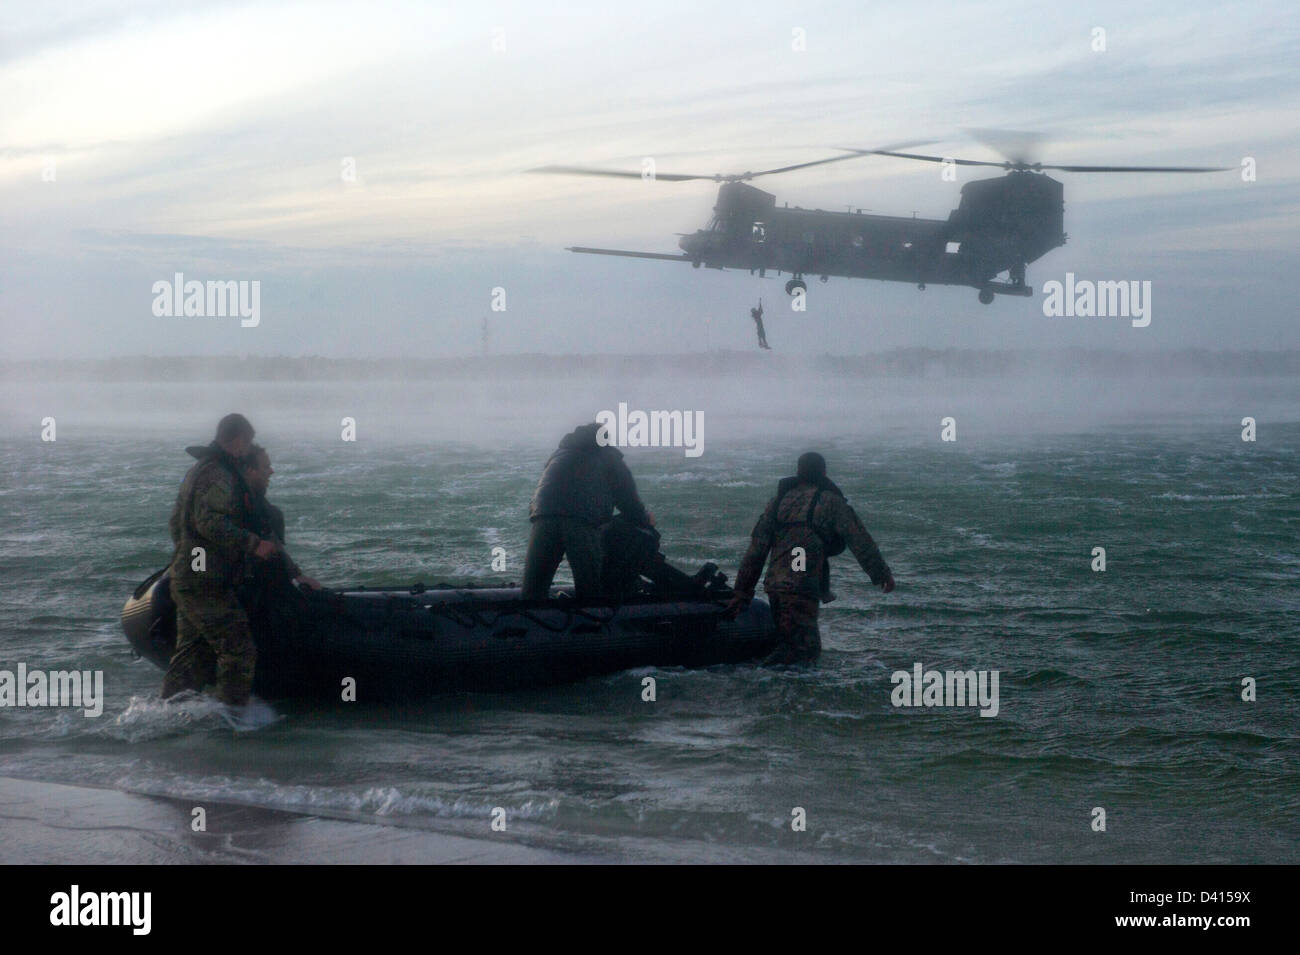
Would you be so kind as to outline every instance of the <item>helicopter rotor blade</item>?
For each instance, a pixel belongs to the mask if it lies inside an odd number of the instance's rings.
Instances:
[[[968,128],[962,130],[967,136],[998,153],[1018,167],[1033,166],[1039,158],[1040,146],[1050,138],[1047,134],[1036,131],[1021,131],[986,128]]]
[[[1043,164],[1009,160],[1001,162],[973,160],[905,153],[887,150],[866,151],[867,152],[915,160],[943,163],[948,162],[957,165],[999,167],[1010,171],[1023,170],[1031,171],[1052,170],[1092,173],[1099,172],[1200,173],[1226,170],[1234,167],[1145,166],[1107,166]]]
[[[656,174],[652,177],[644,175],[640,172],[634,172],[623,170],[595,169],[591,168],[559,165],[552,165],[526,170],[531,173],[577,175],[597,176],[635,179],[650,178],[673,182],[699,180],[714,180],[719,178],[713,175]]]
[[[898,152],[891,149],[878,149],[876,150],[852,150],[861,155],[883,155],[916,160],[941,163],[948,162],[959,165],[1005,167],[1009,164],[1004,162],[985,161],[962,159]]]
[[[1002,154],[1012,164],[1007,168],[1039,170],[1049,169],[1072,172],[1156,172],[1162,173],[1223,171],[1230,167],[1138,166],[1111,166],[1068,164],[1045,164],[1038,160],[1039,146],[1053,137],[1042,132],[979,128],[967,128],[962,131],[976,141]]]
[[[754,178],[761,176],[783,173],[789,171],[856,158],[862,155],[876,154],[895,149],[900,149],[923,144],[926,141],[911,141],[887,145],[875,150],[859,150],[842,147],[833,147],[844,151],[846,155],[838,156],[751,173],[744,174],[744,178]]]
[[[1036,169],[1048,169],[1072,172],[1118,172],[1122,173],[1141,172],[1174,173],[1200,173],[1218,171],[1224,171],[1235,167],[1197,167],[1175,166],[1107,166],[1034,164],[1031,168]]]
[[[707,180],[717,182],[738,182],[841,161],[875,153],[882,150],[859,150],[842,148],[844,155],[837,156],[758,171],[748,171],[738,174],[715,174],[709,175],[657,173],[651,176],[639,172],[560,165],[550,165],[527,170],[532,173],[581,175],[636,179],[652,179],[675,182]],[[891,144],[883,149],[894,149],[920,145],[921,141]]]
[[[652,179],[670,182],[702,181],[723,182],[739,182],[871,155],[880,155],[919,161],[999,168],[1009,171],[1033,171],[1054,170],[1085,173],[1198,173],[1224,171],[1232,167],[1152,166],[1120,166],[1045,164],[1026,160],[1032,145],[1042,138],[1040,134],[982,130],[969,130],[973,134],[992,148],[999,149],[998,142],[1011,143],[1007,148],[1008,159],[1001,161],[976,160],[920,154],[898,151],[922,143],[918,141],[892,144],[874,149],[834,147],[842,151],[842,155],[767,169],[736,174],[693,174],[657,173],[650,175],[632,171],[560,165],[545,166],[527,170],[532,173],[578,175],[633,179]]]

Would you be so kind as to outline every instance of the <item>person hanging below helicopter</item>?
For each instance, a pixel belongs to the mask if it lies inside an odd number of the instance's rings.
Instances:
[[[770,347],[767,342],[762,318],[763,312],[761,298],[758,307],[750,310],[751,316],[756,325],[758,341],[760,348],[770,350]]]

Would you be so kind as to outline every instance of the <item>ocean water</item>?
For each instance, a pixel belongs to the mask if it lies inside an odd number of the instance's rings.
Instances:
[[[732,576],[761,506],[815,433],[840,484],[893,565],[899,589],[882,596],[846,554],[832,561],[837,600],[822,610],[823,659],[808,671],[772,671],[753,666],[635,671],[553,689],[505,695],[451,694],[398,706],[265,701],[235,726],[212,701],[159,704],[160,671],[130,655],[116,616],[133,585],[168,559],[166,518],[192,444],[227,405],[167,387],[101,386],[66,404],[11,390],[0,453],[0,667],[103,670],[105,712],[0,708],[0,774],[486,837],[495,808],[505,809],[509,838],[586,857],[629,860],[1035,863],[1296,862],[1300,852],[1300,406],[1293,383],[1273,384],[1256,443],[1240,440],[1240,396],[1140,418],[1045,419],[1032,428],[967,428],[967,420],[1016,420],[1016,408],[973,397],[955,443],[940,442],[936,405],[904,401],[882,417],[878,406],[844,429],[795,409],[744,428],[739,397],[718,412],[703,456],[656,448],[628,452],[644,498],[658,517],[668,558],[688,570],[714,559]],[[512,398],[462,405],[447,426],[454,388],[369,390],[355,402],[403,410],[379,438],[341,444],[334,424],[311,426],[321,386],[303,383],[241,393],[270,446],[277,471],[270,496],[287,512],[289,544],[304,569],[330,586],[517,580],[527,536],[527,500],[551,445],[582,416],[541,404],[517,422]],[[891,673],[923,668],[999,671],[999,709],[894,707]],[[58,441],[43,444],[26,399],[60,412]],[[657,701],[641,700],[644,676],[657,678]],[[506,548],[507,572],[490,568],[494,546]],[[1092,570],[1093,547],[1106,548],[1106,571]],[[1244,678],[1256,681],[1256,701],[1242,700]],[[1106,810],[1106,831],[1092,829],[1095,807]]]

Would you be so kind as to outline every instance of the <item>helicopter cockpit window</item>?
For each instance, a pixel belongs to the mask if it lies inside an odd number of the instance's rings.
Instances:
[[[755,221],[752,226],[751,233],[753,240],[760,243],[765,241],[766,234],[764,223],[760,221]]]

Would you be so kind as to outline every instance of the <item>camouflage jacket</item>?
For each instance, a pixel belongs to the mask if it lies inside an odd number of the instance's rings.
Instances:
[[[251,529],[245,502],[246,485],[238,475],[234,461],[225,452],[213,447],[207,451],[185,476],[171,514],[169,527],[176,550],[169,569],[173,580],[181,587],[210,587],[219,589],[232,588],[241,576],[244,558],[256,548],[261,539]],[[206,569],[200,572],[193,569],[194,547],[204,548]]]
[[[751,598],[765,562],[769,564],[764,586],[769,593],[801,594],[814,597],[823,596],[823,582],[828,542],[841,538],[875,585],[892,575],[876,544],[842,494],[829,481],[820,489],[816,485],[787,478],[780,487],[788,489],[772,498],[753,529],[751,544],[742,560],[735,584],[735,592]],[[794,552],[796,548],[803,548],[802,557]]]

